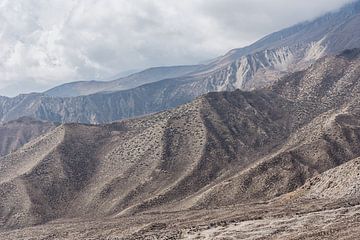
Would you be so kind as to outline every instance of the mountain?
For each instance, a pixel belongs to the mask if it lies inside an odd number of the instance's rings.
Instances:
[[[20,95],[14,98],[6,98],[0,99],[0,121],[5,122],[16,119],[22,116],[28,116],[46,121],[61,122],[100,123],[108,123],[119,119],[130,118],[168,109],[190,101],[205,92],[197,92],[193,89],[189,91],[192,87],[192,79],[187,80],[175,81],[171,79],[159,81],[153,84],[144,85],[133,89],[110,93],[99,93],[91,95],[68,98],[51,97],[43,94],[32,94]]]
[[[229,52],[225,55],[213,62],[222,62],[223,64],[234,61],[245,55],[251,54],[269,49],[275,49],[287,46],[291,48],[293,47],[310,44],[314,42],[322,41],[322,45],[325,47],[327,52],[335,53],[343,51],[344,47],[346,49],[356,48],[358,46],[357,39],[359,33],[356,24],[359,20],[360,4],[359,0],[346,5],[337,11],[331,12],[324,15],[311,21],[307,21],[268,35],[251,45],[244,48],[234,49]]]
[[[46,121],[63,122],[96,123],[106,123],[122,119],[145,115],[169,109],[188,102],[205,93],[217,91],[232,91],[236,89],[248,90],[269,87],[280,78],[292,72],[306,69],[317,60],[326,55],[335,55],[342,50],[353,47],[360,47],[360,33],[358,27],[360,17],[360,0],[348,5],[336,12],[330,13],[312,21],[303,23],[272,34],[245,48],[236,49],[206,65],[160,68],[150,69],[113,82],[82,82],[67,84],[53,89],[45,93],[22,95],[12,98],[0,98],[0,121],[4,122],[24,116],[28,116]],[[70,97],[55,97],[58,96],[70,96],[87,94],[97,92],[91,95]],[[124,88],[126,90],[116,91]],[[105,85],[110,84],[109,88]]]
[[[0,156],[6,155],[22,146],[28,142],[41,135],[55,128],[57,125],[53,123],[39,121],[26,117],[22,117],[22,118],[2,124],[0,124]]]
[[[27,144],[16,152],[0,158],[0,224],[4,230],[40,224],[45,226],[0,233],[2,239],[40,236],[61,239],[72,239],[109,237],[131,239],[141,239],[148,235],[153,237],[168,236],[185,236],[200,228],[192,227],[216,219],[220,225],[245,221],[251,225],[256,220],[288,223],[294,223],[294,216],[304,214],[306,219],[314,218],[321,227],[313,229],[313,238],[335,233],[333,225],[327,233],[315,233],[320,228],[329,228],[328,219],[332,216],[343,217],[339,209],[357,206],[356,197],[349,182],[358,180],[355,172],[346,181],[347,173],[360,156],[360,50],[347,50],[339,55],[322,58],[306,70],[300,71],[283,78],[270,89],[247,92],[241,91],[210,93],[177,108],[156,114],[104,125],[64,124]],[[354,209],[355,213],[342,220],[341,226],[350,226],[359,210]],[[334,176],[331,171],[343,171],[342,175]],[[334,190],[344,193],[327,197]],[[324,214],[322,219],[311,214]],[[328,188],[327,179],[334,178]],[[285,233],[279,229],[274,234]],[[258,228],[253,225],[252,233]],[[269,216],[263,220],[259,216]],[[211,228],[219,225],[206,225]],[[297,231],[306,232],[299,227]]]
[[[73,82],[61,85],[51,89],[45,92],[46,95],[57,97],[72,97],[91,94],[99,92],[110,92],[129,89],[137,87],[141,85],[158,81],[165,79],[174,78],[187,75],[195,71],[201,67],[201,65],[191,65],[187,66],[156,67],[147,69],[143,71],[129,75],[129,76],[110,81],[85,81]]]
[[[359,48],[360,32],[358,26],[360,19],[360,1],[355,1],[334,12],[328,13],[312,21],[304,22],[266,36],[253,44],[244,48],[237,49],[233,49],[223,56],[213,61],[207,68],[211,71],[226,68],[228,69],[228,79],[226,83],[222,78],[220,82],[215,83],[218,89],[229,90],[236,89],[251,89],[271,83],[288,72],[291,72],[303,69],[310,65],[315,61],[325,55],[337,54],[347,49]]]

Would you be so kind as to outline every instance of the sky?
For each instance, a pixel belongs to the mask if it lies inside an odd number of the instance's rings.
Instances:
[[[155,66],[192,64],[200,63],[224,54],[231,49],[245,46],[270,33],[303,21],[312,19],[327,12],[333,11],[352,0],[179,0],[0,0],[0,95],[13,96],[22,93],[43,91],[59,84],[81,80],[103,80],[133,71]]]

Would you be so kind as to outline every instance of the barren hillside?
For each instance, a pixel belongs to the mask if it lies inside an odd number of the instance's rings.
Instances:
[[[26,117],[24,117],[19,119],[2,124],[0,124],[0,156],[3,156],[17,149],[26,143],[39,136],[56,127],[57,124],[46,122],[39,121]]]
[[[66,239],[107,238],[121,238],[140,239],[146,236],[179,238],[229,236],[253,239],[264,235],[271,239],[301,239],[301,235],[313,240],[320,236],[331,237],[341,232],[343,239],[351,239],[360,229],[355,223],[360,212],[357,201],[358,169],[357,165],[360,154],[360,69],[360,55],[358,50],[349,50],[335,57],[323,57],[307,70],[293,74],[283,79],[271,89],[251,92],[236,91],[232,92],[210,93],[175,109],[136,119],[132,119],[105,125],[64,124],[31,142],[12,154],[0,158],[0,221],[3,231],[0,235],[1,239],[13,239],[29,237]],[[316,221],[306,234],[304,229],[309,221]],[[348,226],[354,229],[346,236],[345,229],[336,226]],[[324,232],[318,232],[317,226],[324,227]],[[338,218],[338,225],[328,224]],[[37,227],[23,228],[39,224],[46,224]]]

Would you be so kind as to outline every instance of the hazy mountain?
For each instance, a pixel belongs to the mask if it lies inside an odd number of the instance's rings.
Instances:
[[[0,121],[7,121],[16,119],[22,116],[29,116],[46,121],[92,123],[105,123],[121,119],[144,115],[168,109],[190,101],[203,94],[215,91],[231,91],[237,89],[246,89],[261,88],[268,86],[281,77],[293,71],[304,69],[318,59],[326,54],[333,55],[339,51],[351,47],[360,47],[360,33],[358,27],[359,21],[360,1],[350,4],[336,12],[327,14],[310,22],[306,22],[270,35],[245,48],[233,50],[209,64],[202,66],[193,66],[158,68],[150,69],[113,82],[85,82],[71,83],[53,89],[44,94],[37,94],[21,95],[14,98],[0,98]],[[108,91],[85,96],[71,97],[54,97],[49,95],[69,96],[87,94],[95,91]],[[114,91],[123,88],[127,90]],[[106,83],[111,85],[105,87]]]
[[[0,101],[0,107],[2,111],[0,114],[0,119],[4,122],[18,118],[22,116],[30,116],[38,119],[59,122],[101,123],[111,122],[120,119],[143,115],[171,108],[187,102],[204,93],[205,92],[197,92],[192,89],[192,79],[176,81],[171,80],[165,80],[128,90],[111,93],[100,93],[91,95],[68,98],[51,97],[41,94],[21,95],[14,98],[6,98]]]
[[[222,57],[213,62],[215,63],[219,63],[231,62],[246,55],[267,50],[280,48],[286,46],[291,48],[305,45],[321,41],[327,52],[335,53],[344,50],[358,47],[358,43],[357,40],[360,34],[356,26],[359,19],[360,5],[360,1],[355,1],[352,3],[348,4],[339,10],[324,15],[311,21],[304,22],[266,36],[248,47],[236,49],[232,50]]]
[[[349,50],[339,55],[322,58],[305,71],[297,72],[282,79],[269,90],[210,93],[175,109],[152,115],[105,125],[64,124],[26,145],[14,153],[0,158],[0,223],[3,228],[14,228],[43,223],[56,219],[63,219],[39,230],[31,229],[2,233],[1,237],[11,239],[21,236],[51,236],[60,239],[95,236],[99,238],[107,236],[119,237],[151,235],[159,237],[162,230],[173,236],[185,236],[173,230],[177,226],[188,227],[214,219],[226,218],[231,222],[257,220],[259,216],[267,215],[277,221],[284,216],[294,217],[299,211],[309,213],[306,218],[315,217],[310,213],[323,211],[324,217],[315,219],[320,226],[329,227],[325,220],[329,210],[338,217],[345,216],[335,211],[341,207],[352,207],[348,204],[355,196],[348,185],[350,180],[345,180],[347,170],[334,169],[345,172],[334,179],[328,190],[324,183],[332,172],[325,172],[360,156],[360,50]],[[355,215],[350,215],[340,223],[349,226]],[[332,189],[340,193],[328,199],[326,195]],[[152,222],[162,219],[160,224],[149,225],[149,218],[153,218]],[[93,225],[86,219],[94,219],[103,223]],[[349,176],[352,181],[358,181],[357,174]],[[71,229],[53,232],[54,227]],[[241,204],[234,210],[230,211],[234,204]],[[210,214],[207,208],[216,209]],[[238,209],[248,209],[246,214]],[[321,180],[311,180],[314,176]],[[279,235],[285,231],[275,231]],[[253,226],[252,235],[257,228]],[[111,231],[116,226],[118,231]]]
[[[349,4],[337,11],[326,14],[312,21],[304,22],[269,35],[263,38],[251,45],[244,48],[234,49],[223,56],[216,59],[207,66],[209,72],[218,69],[227,69],[228,72],[226,78],[214,83],[219,90],[229,90],[237,88],[242,89],[250,89],[263,86],[273,82],[288,72],[304,69],[318,59],[327,54],[336,54],[341,52],[346,49],[356,48],[360,47],[360,31],[358,27],[360,20],[360,1]]]
[[[110,81],[85,81],[73,82],[61,85],[51,89],[45,92],[46,95],[58,97],[72,97],[76,96],[87,95],[99,92],[104,92],[124,90],[134,88],[138,86],[170,78],[174,78],[182,76],[187,75],[199,69],[202,65],[191,65],[187,66],[181,66],[159,67],[150,68],[140,72],[132,74],[126,77],[124,77]]]

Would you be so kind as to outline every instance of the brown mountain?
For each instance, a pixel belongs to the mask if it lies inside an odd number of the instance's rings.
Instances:
[[[106,125],[65,124],[58,127],[11,154],[0,158],[0,221],[3,231],[0,235],[0,239],[16,239],[25,237],[67,239],[98,239],[187,238],[196,237],[206,239],[217,234],[221,237],[230,236],[240,239],[262,237],[266,239],[317,239],[326,236],[330,239],[350,239],[360,232],[360,226],[355,224],[360,212],[356,198],[357,184],[357,159],[360,155],[360,50],[349,50],[339,55],[322,58],[309,68],[284,78],[270,89],[250,92],[235,91],[231,92],[210,93],[178,108],[153,115]],[[334,217],[338,220],[336,225],[329,224]],[[39,224],[46,224],[35,227],[21,228]],[[313,222],[313,226],[307,226],[305,222]],[[349,233],[344,226],[352,228]]]
[[[0,125],[0,156],[4,156],[17,149],[26,143],[43,134],[57,126],[57,124],[46,122],[39,121],[28,117],[23,117]]]

